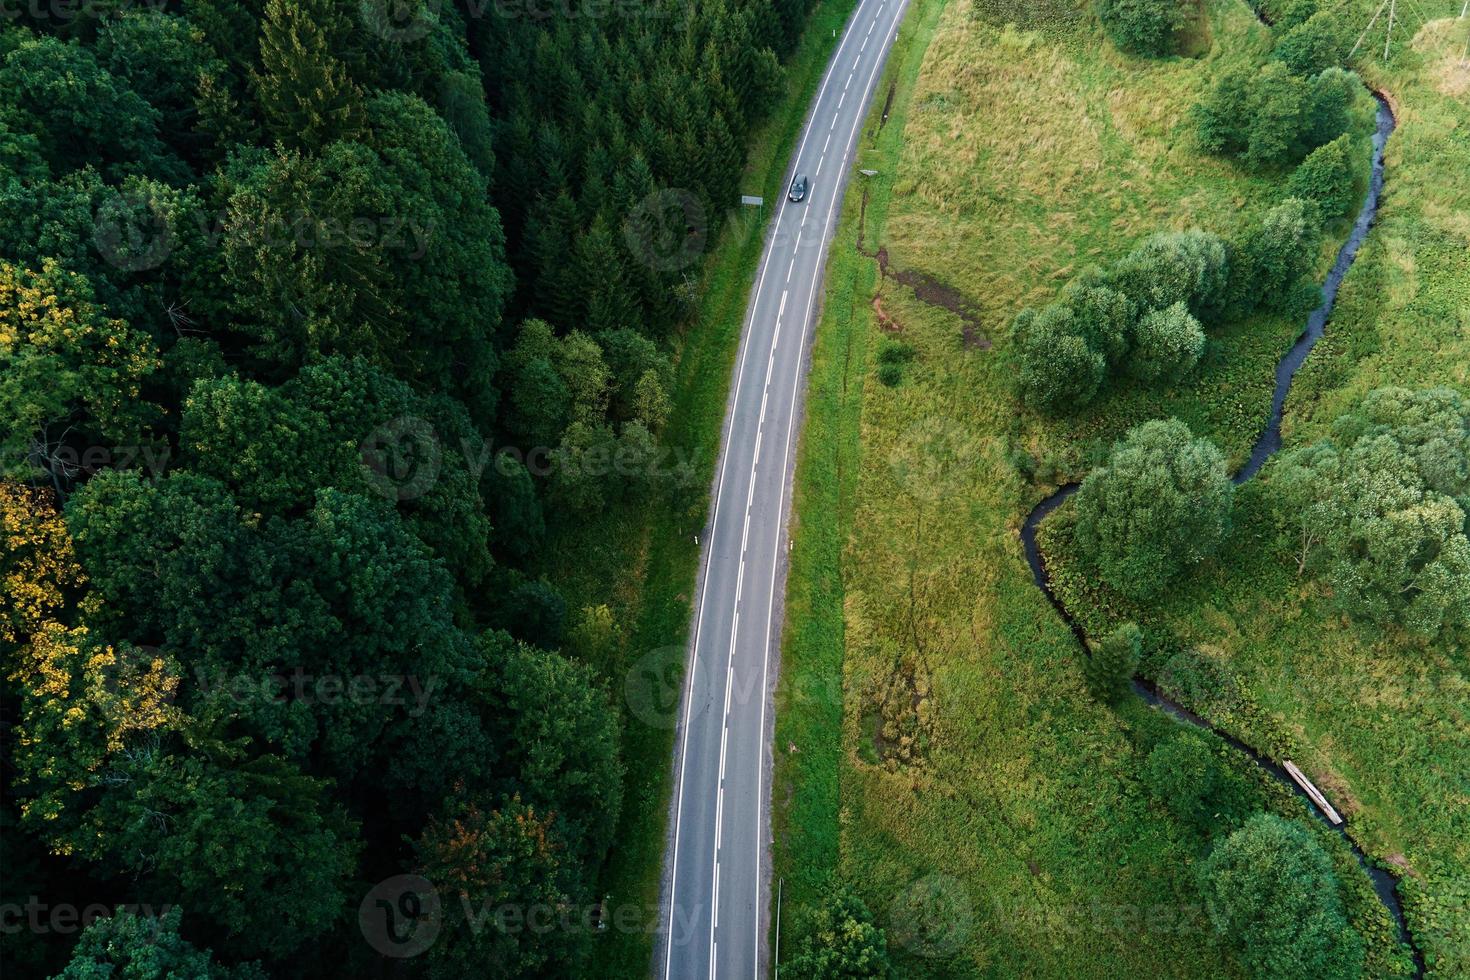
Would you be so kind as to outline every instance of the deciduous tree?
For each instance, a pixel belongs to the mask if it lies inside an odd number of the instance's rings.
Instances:
[[[885,980],[893,974],[885,931],[875,924],[871,913],[859,897],[846,887],[834,890],[817,909],[811,929],[802,939],[798,954],[786,968],[791,974],[813,980]]]
[[[1198,869],[1199,883],[1215,919],[1241,963],[1253,976],[1283,980],[1308,976],[1344,980],[1354,980],[1363,972],[1364,940],[1350,925],[1342,905],[1340,888],[1328,856],[1303,826],[1271,814],[1258,814],[1219,844]]]
[[[432,819],[415,845],[421,872],[437,890],[446,916],[428,955],[431,976],[445,980],[481,974],[500,976],[570,975],[581,962],[590,936],[590,924],[578,919],[571,928],[541,929],[535,923],[555,920],[570,907],[588,909],[585,897],[573,894],[566,877],[573,870],[551,816],[513,796],[500,799],[491,808],[460,791],[446,804],[446,812]]]
[[[142,445],[159,410],[144,398],[144,386],[160,362],[151,339],[97,307],[89,281],[49,261],[35,271],[0,261],[0,420],[0,442],[4,471],[14,476],[42,475],[65,484],[80,475],[79,451],[92,446]]]
[[[1297,528],[1301,543],[1299,568],[1305,568],[1314,546],[1321,541],[1334,596],[1350,614],[1382,626],[1398,626],[1425,641],[1462,635],[1470,626],[1470,544],[1466,536],[1466,501],[1470,499],[1470,408],[1455,390],[1440,388],[1417,392],[1387,387],[1372,392],[1359,407],[1335,422],[1331,440],[1291,451],[1273,468],[1271,479],[1282,520]]]
[[[1365,190],[1360,169],[1353,161],[1354,142],[1350,136],[1344,135],[1312,151],[1293,173],[1286,184],[1287,197],[1316,202],[1323,219],[1330,220],[1349,215],[1361,201]]]
[[[1118,47],[1128,52],[1159,57],[1176,51],[1180,32],[1189,24],[1199,7],[1188,0],[1095,0],[1095,8],[1104,29]]]
[[[1247,804],[1246,787],[1217,748],[1219,740],[1213,736],[1191,731],[1180,731],[1155,746],[1144,763],[1143,778],[1153,796],[1177,819],[1202,837],[1232,832],[1244,817]]]
[[[1176,419],[1141,424],[1114,446],[1106,466],[1094,471],[1086,478],[1076,496],[1076,544],[1079,554],[1107,583],[1136,600],[1152,598],[1181,573],[1212,555],[1229,527],[1233,487],[1226,473],[1224,457],[1209,440],[1193,438],[1187,426]]]
[[[1029,405],[1046,410],[1072,409],[1085,406],[1095,397],[1104,379],[1107,365],[1104,355],[1090,348],[1070,306],[1054,305],[1039,313],[1025,309],[1016,319],[1013,332],[1019,343],[1020,369],[1018,379],[1020,394]]]
[[[121,906],[110,915],[98,917],[81,932],[67,965],[55,980],[108,980],[115,977],[133,980],[179,980],[186,977],[196,980],[264,980],[266,973],[253,963],[230,967],[218,963],[210,950],[197,948],[178,934],[184,909],[176,905],[155,915],[138,912]]]
[[[1199,322],[1180,301],[1167,308],[1152,310],[1140,318],[1133,330],[1132,349],[1128,357],[1127,368],[1131,375],[1146,382],[1163,381],[1175,382],[1189,374],[1199,362],[1205,347],[1206,339]]]

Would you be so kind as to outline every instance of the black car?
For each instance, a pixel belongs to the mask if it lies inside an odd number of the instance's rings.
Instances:
[[[804,200],[808,192],[809,186],[809,180],[805,175],[797,174],[791,183],[788,195],[788,199],[792,202],[798,203]]]

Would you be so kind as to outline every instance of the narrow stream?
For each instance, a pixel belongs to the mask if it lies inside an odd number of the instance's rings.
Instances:
[[[1373,137],[1372,175],[1364,204],[1323,285],[1324,302],[1308,316],[1305,328],[1277,366],[1271,410],[1265,428],[1254,445],[1248,459],[1232,479],[1238,486],[1255,476],[1267,460],[1281,448],[1281,427],[1284,405],[1297,372],[1324,331],[1342,281],[1351,266],[1376,217],[1384,179],[1384,150],[1397,122],[1385,98],[1375,92],[1378,103],[1376,130]],[[1279,764],[1167,697],[1149,682],[1136,676],[1131,683],[1134,691],[1143,701],[1185,723],[1210,731],[1247,756],[1258,767],[1308,801],[1308,809],[1331,827],[1327,820]],[[1089,649],[1085,633],[1053,592],[1035,534],[1042,521],[1078,490],[1078,483],[1064,485],[1034,507],[1020,530],[1024,552],[1035,581],[1085,650]],[[1370,879],[1374,890],[1394,920],[1400,941],[1412,951],[1418,976],[1425,974],[1423,958],[1407,929],[1394,875],[1372,863],[1342,825],[1335,828],[1343,837]]]

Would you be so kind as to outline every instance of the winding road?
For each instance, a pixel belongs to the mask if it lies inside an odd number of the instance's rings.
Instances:
[[[808,348],[829,243],[861,128],[884,62],[906,8],[907,0],[861,0],[848,22],[815,97],[785,180],[800,172],[810,177],[810,191],[801,204],[781,199],[768,232],[737,357],[713,495],[712,520],[701,536],[701,567],[674,760],[675,779],[661,903],[661,944],[656,948],[654,973],[669,978],[759,977],[769,972],[771,739],[773,727],[772,693],[777,671],[786,572],[787,525]]]

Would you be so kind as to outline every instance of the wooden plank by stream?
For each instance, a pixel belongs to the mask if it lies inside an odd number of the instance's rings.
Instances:
[[[1289,775],[1323,813],[1334,826],[1343,824],[1342,818],[1313,783],[1309,780],[1293,762],[1287,760],[1283,762],[1283,767]]]

